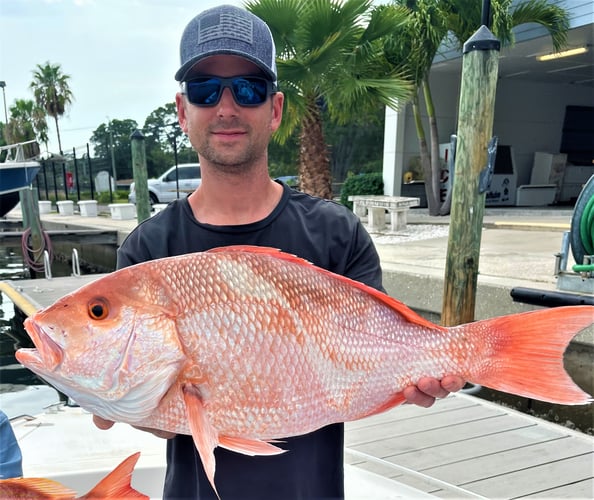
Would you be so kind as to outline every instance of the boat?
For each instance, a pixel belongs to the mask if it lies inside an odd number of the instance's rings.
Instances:
[[[39,149],[37,145],[37,141],[33,140],[0,147],[0,157],[5,154],[4,161],[0,162],[0,217],[4,217],[7,213],[15,207],[19,201],[19,192],[24,189],[28,188],[41,168],[41,164],[36,159],[36,154]],[[27,155],[27,152],[34,152],[35,155]]]

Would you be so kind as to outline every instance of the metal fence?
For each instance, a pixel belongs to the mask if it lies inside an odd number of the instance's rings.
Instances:
[[[41,168],[34,182],[40,200],[71,200],[75,201],[96,199],[109,197],[110,204],[114,201],[114,181],[110,176],[111,164],[109,160],[104,158],[91,158],[88,143],[82,150],[73,148],[72,153],[40,161]],[[107,178],[106,182],[96,182],[103,177]],[[98,178],[98,174],[106,172]]]

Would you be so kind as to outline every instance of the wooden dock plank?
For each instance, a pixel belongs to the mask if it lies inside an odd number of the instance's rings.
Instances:
[[[436,430],[441,430],[447,427],[449,432],[451,425],[458,425],[474,421],[487,419],[504,414],[503,410],[498,411],[478,405],[469,407],[453,409],[449,411],[445,411],[438,414],[420,414],[414,419],[407,419],[392,423],[391,429],[391,439],[407,436],[412,433],[430,432]],[[345,441],[348,446],[354,447],[385,440],[385,427],[381,426],[371,426],[352,430]]]
[[[551,438],[549,430],[535,438],[533,431],[540,431],[539,426],[535,425],[524,427],[517,427],[517,424],[513,424],[513,428],[504,430],[500,427],[477,437],[431,446],[429,454],[426,448],[417,449],[402,453],[390,460],[395,460],[402,465],[418,470],[425,470],[439,465],[452,464],[457,464],[466,460],[474,460],[477,456],[494,454],[517,449],[524,446],[545,441]],[[555,438],[556,443],[559,438]],[[389,461],[390,457],[386,457]]]
[[[462,414],[458,423],[451,422],[444,426],[440,426],[441,422],[435,422],[435,428],[421,428],[417,431],[404,434],[397,430],[384,434],[383,440],[379,437],[374,441],[367,441],[353,446],[348,444],[357,450],[394,461],[398,460],[395,456],[416,450],[430,449],[440,445],[465,441],[477,436],[491,435],[520,427],[522,424],[513,419],[507,418],[503,415],[475,420],[468,420]]]
[[[540,491],[530,495],[525,496],[524,498],[529,498],[572,499],[590,499],[594,498],[594,478],[590,478],[580,482],[549,489],[544,491]]]
[[[512,498],[542,493],[543,497],[593,498],[589,492],[594,474],[594,438],[480,399],[464,395],[456,395],[437,402],[432,409],[431,416],[426,414],[427,409],[406,406],[406,418],[400,419],[398,413],[401,408],[395,408],[386,414],[359,421],[355,425],[347,424],[345,440],[348,447],[345,457],[349,463],[366,470],[385,476],[441,498]],[[465,400],[460,406],[448,399]]]
[[[462,485],[466,488],[483,495],[491,497],[496,490],[498,497],[519,497],[544,491],[561,486],[567,486],[591,479],[593,474],[593,466],[592,455],[588,454],[551,462],[534,467],[491,477]]]
[[[423,472],[437,478],[458,484],[466,484],[481,480],[487,477],[513,473],[522,470],[529,476],[531,476],[530,470],[535,470],[539,467],[548,463],[572,458],[594,452],[591,444],[568,436],[562,439],[532,444],[499,452],[495,452],[449,464],[439,465],[423,469]],[[580,474],[577,480],[584,479]]]

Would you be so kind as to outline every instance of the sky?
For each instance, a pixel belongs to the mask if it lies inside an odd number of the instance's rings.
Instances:
[[[59,121],[63,149],[71,151],[73,147],[84,147],[97,127],[113,119],[134,119],[141,128],[147,116],[155,109],[173,101],[179,86],[173,77],[179,66],[179,41],[185,25],[202,10],[222,3],[214,0],[0,0],[0,80],[5,82],[4,94],[8,110],[16,99],[34,99],[29,87],[35,66],[47,63],[60,64],[63,73],[70,76],[69,82],[74,98],[71,107]],[[59,152],[53,118],[48,118],[50,152]],[[226,4],[243,5],[242,0],[224,0]],[[0,110],[0,120],[5,121],[3,106]]]

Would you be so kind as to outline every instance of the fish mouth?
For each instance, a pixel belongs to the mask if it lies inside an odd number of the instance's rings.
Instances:
[[[16,351],[15,356],[17,360],[27,368],[43,368],[43,371],[53,371],[62,363],[63,357],[63,351],[59,345],[52,339],[44,329],[28,317],[24,324],[25,329],[32,340],[36,348],[23,348]]]

